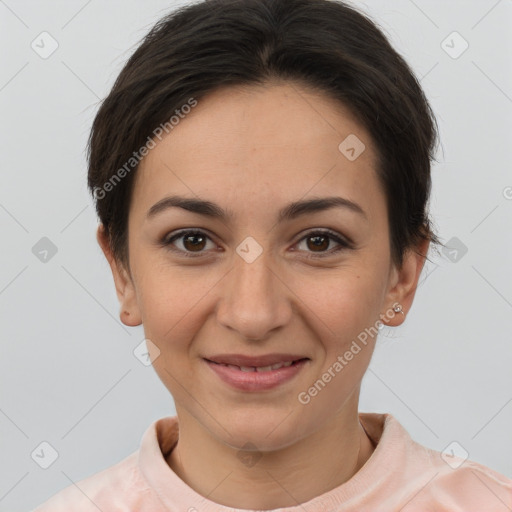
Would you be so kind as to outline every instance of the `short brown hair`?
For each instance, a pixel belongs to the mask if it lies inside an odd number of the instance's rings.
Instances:
[[[125,65],[95,117],[88,142],[88,183],[100,221],[105,227],[114,256],[129,268],[128,251],[128,215],[138,161],[133,156],[174,113],[193,98],[197,101],[219,88],[235,85],[263,84],[275,78],[299,82],[340,102],[350,110],[371,135],[378,153],[377,174],[386,196],[392,260],[398,267],[402,266],[404,251],[429,238],[431,244],[441,244],[432,229],[427,209],[431,186],[431,163],[438,136],[436,119],[418,81],[405,61],[392,47],[383,33],[371,19],[343,2],[331,0],[205,0],[175,10],[158,21],[145,37]]]

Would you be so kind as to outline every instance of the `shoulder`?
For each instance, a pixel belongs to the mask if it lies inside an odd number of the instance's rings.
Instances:
[[[430,510],[436,506],[443,510],[452,511],[464,510],[468,512],[472,511],[501,512],[512,509],[512,480],[504,475],[475,461],[463,458],[418,445],[418,450],[422,449],[425,455],[424,462],[424,468],[417,475],[415,488],[409,494],[409,502],[402,512],[411,512],[417,510]]]
[[[468,458],[461,458],[453,452],[441,452],[416,442],[396,418],[389,414],[364,413],[361,417],[371,437],[380,444],[374,452],[376,465],[387,468],[388,477],[384,477],[386,489],[394,496],[388,496],[390,504],[403,512],[426,512],[434,510],[476,512],[504,512],[512,509],[512,479],[494,470]],[[379,475],[381,469],[377,468],[371,475]]]
[[[79,481],[71,484],[52,496],[46,501],[30,512],[68,512],[72,510],[76,512],[98,512],[98,510],[108,510],[112,512],[119,510],[126,510],[127,506],[134,510],[144,510],[141,501],[145,498],[147,487],[138,470],[137,462],[138,456],[138,450],[114,465]]]

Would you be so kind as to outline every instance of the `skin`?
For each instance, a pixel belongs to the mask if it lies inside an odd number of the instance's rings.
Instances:
[[[347,482],[365,463],[374,449],[357,418],[360,386],[374,349],[376,336],[307,404],[299,403],[298,394],[309,389],[349,347],[358,334],[382,319],[388,327],[402,324],[404,315],[384,316],[397,301],[408,314],[425,258],[410,249],[400,270],[391,263],[386,201],[375,174],[375,149],[369,135],[346,108],[326,96],[289,82],[274,82],[263,86],[233,87],[210,94],[146,155],[138,168],[129,217],[129,268],[124,268],[113,256],[101,224],[96,237],[111,267],[124,325],[143,325],[146,336],[161,352],[152,365],[174,399],[180,426],[180,438],[166,462],[190,487],[210,500],[226,506],[262,510],[298,505]],[[293,379],[276,388],[260,392],[244,392],[227,386],[201,359],[219,353],[265,354],[275,352],[299,354],[312,359]],[[234,217],[226,223],[177,208],[168,209],[149,220],[144,217],[151,206],[170,193],[209,200],[233,211]],[[289,203],[313,197],[342,196],[360,204],[367,218],[347,209],[334,208],[277,224],[277,211]],[[183,237],[174,241],[173,248],[201,255],[188,259],[159,244],[159,240],[184,228],[200,228],[208,237],[197,246]],[[355,248],[332,252],[340,244],[329,238],[318,249],[306,234],[328,228],[353,241]],[[355,161],[348,160],[337,147],[350,134],[355,134],[367,147]],[[250,235],[264,251],[251,264],[238,255],[235,249]],[[251,442],[258,462],[250,466],[240,460],[241,447]],[[415,248],[425,256],[428,241]],[[328,254],[323,258],[307,259],[314,254]]]

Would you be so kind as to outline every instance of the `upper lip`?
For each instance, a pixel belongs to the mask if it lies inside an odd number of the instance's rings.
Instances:
[[[259,356],[250,356],[239,354],[221,354],[204,358],[210,361],[221,364],[228,364],[237,366],[252,367],[250,366],[259,367],[263,367],[272,365],[278,363],[287,362],[291,362],[302,359],[310,359],[301,355],[297,355],[281,353],[276,353],[272,354],[268,354]]]

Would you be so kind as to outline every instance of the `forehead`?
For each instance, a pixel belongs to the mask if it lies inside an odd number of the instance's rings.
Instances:
[[[212,200],[233,211],[261,212],[262,205],[266,210],[308,196],[342,195],[363,205],[370,215],[385,203],[375,175],[376,153],[370,136],[349,110],[339,103],[324,95],[290,83],[260,86],[223,88],[205,97],[186,115],[182,115],[178,124],[151,149],[142,161],[137,172],[130,216],[142,219],[152,204],[169,194],[178,194]]]

